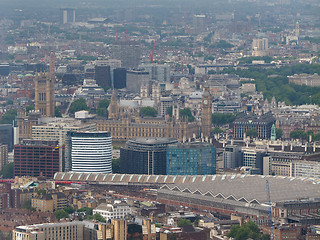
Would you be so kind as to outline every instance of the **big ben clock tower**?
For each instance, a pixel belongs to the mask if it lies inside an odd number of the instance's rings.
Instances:
[[[212,120],[212,99],[208,88],[206,86],[205,88],[202,97],[202,105],[201,124],[201,132],[203,137],[206,138],[211,136]]]

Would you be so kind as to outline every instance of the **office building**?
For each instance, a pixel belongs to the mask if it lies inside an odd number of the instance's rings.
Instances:
[[[12,125],[10,124],[0,124],[0,144],[7,145],[8,147],[8,151],[11,152],[12,152],[14,144],[14,130]]]
[[[198,175],[215,174],[216,170],[216,148],[213,147],[213,145],[204,143],[189,143],[181,144],[183,143],[179,143],[172,145],[168,146],[167,151],[167,175]]]
[[[228,146],[227,145],[223,153],[223,160],[224,168],[227,169],[234,169],[242,166],[242,162],[243,158],[242,154],[241,147],[232,145]]]
[[[166,153],[168,145],[172,144],[177,143],[177,140],[173,138],[135,138],[126,142],[126,146],[120,149],[120,172],[123,173],[141,174],[156,175],[167,175],[166,164]]]
[[[164,117],[167,113],[167,109],[173,105],[173,99],[170,97],[161,97],[160,100],[160,116]]]
[[[149,72],[149,80],[151,81],[166,82],[170,82],[170,66],[165,64],[158,64],[155,63],[151,64],[144,64],[139,66],[139,68],[143,69],[147,72]]]
[[[52,140],[59,141],[60,146],[64,145],[65,144],[66,136],[68,131],[95,131],[96,129],[96,124],[94,123],[82,123],[81,120],[76,120],[72,118],[58,118],[54,119],[50,119],[53,121],[46,122],[42,122],[40,125],[32,126],[32,138],[36,140]]]
[[[268,46],[268,40],[267,38],[263,38],[261,39],[253,39],[252,46],[252,55],[255,56],[264,56],[268,54],[268,52],[267,52],[269,47]]]
[[[68,137],[67,155],[71,156],[71,163],[66,163],[67,167],[71,165],[71,171],[76,172],[83,172],[106,173],[112,173],[112,139],[111,135],[107,132],[68,132]]]
[[[76,21],[76,10],[73,8],[61,8],[60,11],[60,24],[75,23]]]
[[[205,31],[206,30],[205,27],[205,22],[206,16],[204,15],[194,15],[193,18],[193,29],[195,34],[199,34]]]
[[[59,165],[62,170],[62,163],[60,159],[64,160],[63,159],[63,155],[64,149],[59,147],[58,141],[38,140],[23,140],[22,144],[15,145],[14,150],[14,176],[32,176],[34,177],[43,176],[50,179],[53,178],[54,174],[59,171]]]
[[[84,240],[83,235],[84,229],[84,225],[82,222],[74,221],[72,222],[52,223],[36,224],[32,225],[20,226],[16,227],[13,231],[13,235],[12,239],[15,240],[58,240],[62,239],[67,240],[73,240],[75,239],[80,240]]]
[[[32,137],[32,127],[38,125],[39,121],[39,120],[41,117],[41,113],[38,111],[29,111],[28,115],[25,114],[27,113],[23,110],[18,110],[17,115],[17,123],[19,130],[19,141],[23,140],[24,139],[31,139]]]
[[[136,68],[138,67],[140,63],[141,51],[141,47],[139,42],[137,41],[117,41],[112,44],[112,58],[114,59],[121,60],[121,67],[128,69],[129,68]]]
[[[258,115],[240,114],[238,115],[235,120],[231,125],[233,130],[233,134],[235,139],[242,139],[248,130],[252,129],[256,129],[258,135],[257,137],[261,139],[270,139],[271,135],[271,130],[272,126],[275,122],[275,118],[273,117],[271,113],[269,113],[259,116]]]
[[[261,176],[264,172],[264,163],[263,165],[264,157],[267,155],[265,151],[263,150],[248,148],[244,148],[242,149],[243,159],[243,166],[248,167],[251,174],[261,174]]]
[[[8,164],[8,146],[6,145],[1,145],[0,143],[0,172],[3,169],[6,164]]]
[[[135,93],[139,93],[141,85],[142,85],[149,82],[149,72],[141,70],[127,70],[126,81],[126,89],[131,92]]]
[[[124,68],[115,68],[113,71],[113,86],[115,89],[119,89],[126,88],[127,74],[126,69]]]
[[[94,79],[95,79],[97,84],[101,87],[112,87],[111,77],[110,66],[108,65],[104,62],[97,62],[95,66],[95,75]]]
[[[131,214],[131,207],[125,203],[121,202],[123,203],[116,203],[112,204],[102,203],[96,208],[93,210],[93,214],[99,214],[103,217],[108,221],[112,219],[125,219],[125,217]]]

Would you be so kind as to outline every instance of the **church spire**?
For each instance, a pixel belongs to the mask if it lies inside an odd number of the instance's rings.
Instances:
[[[119,108],[116,96],[115,89],[113,89],[113,91],[109,107],[109,111],[108,118],[110,120],[118,119],[119,117]]]

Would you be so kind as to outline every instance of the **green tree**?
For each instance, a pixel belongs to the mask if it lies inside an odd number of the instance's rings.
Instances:
[[[142,117],[156,117],[157,115],[157,110],[155,108],[151,107],[142,107],[140,110],[139,115]]]
[[[235,120],[236,116],[230,113],[216,113],[212,114],[212,123],[215,125],[222,125],[229,124],[233,122]]]
[[[179,111],[179,115],[181,119],[186,118],[187,118],[189,122],[193,122],[195,120],[194,116],[193,116],[191,111],[190,108],[183,108],[185,109],[180,109]]]
[[[3,178],[14,178],[14,173],[13,168],[14,170],[14,163],[10,163],[6,164],[2,170],[0,172],[0,176],[2,175]]]
[[[120,158],[114,158],[116,159],[112,159],[112,173],[120,173]]]
[[[107,109],[110,103],[110,101],[106,99],[101,99],[103,100],[100,100],[97,111],[97,115],[103,117],[108,117],[108,111]]]
[[[216,134],[222,133],[223,131],[221,128],[217,127],[215,127],[212,132]]]
[[[173,106],[171,106],[167,108],[166,113],[167,114],[171,117],[172,117],[172,114]]]
[[[41,189],[37,191],[37,195],[45,195],[46,194],[46,190],[42,189]]]
[[[106,223],[106,219],[101,216],[101,215],[97,213],[98,214],[96,214],[93,216],[95,220],[105,223]]]
[[[29,112],[35,109],[35,107],[31,105],[27,106],[26,107],[26,114],[28,115]]]
[[[240,227],[239,225],[235,225],[231,227],[230,232],[226,235],[229,237],[231,237],[235,239],[236,240],[242,240],[253,239],[255,240],[266,239],[267,236],[260,233],[260,229],[259,228],[254,222],[250,221],[250,222],[245,223]]]
[[[86,100],[82,98],[75,100],[71,105],[69,111],[72,115],[73,114],[78,111],[84,110],[88,110],[89,109],[87,105]]]
[[[0,121],[0,124],[12,124],[12,123],[15,119],[17,115],[17,109],[11,109],[7,111],[2,117]]]
[[[62,115],[59,107],[56,106],[55,109],[55,117],[62,117]]]
[[[78,208],[77,212],[83,212],[87,215],[92,215],[93,213],[93,209],[92,208],[84,207],[79,209]]]
[[[67,212],[62,209],[60,210],[58,210],[54,212],[55,215],[58,220],[59,220],[63,218],[69,218],[69,214]]]
[[[290,134],[290,138],[295,139],[307,139],[308,137],[306,133],[302,130],[298,130],[296,131],[291,131]]]
[[[192,222],[188,219],[180,219],[182,220],[178,221],[177,225],[180,227],[185,226],[192,225]]]
[[[251,129],[250,129],[246,131],[246,135],[250,137],[257,137],[258,135],[257,129],[253,128]]]
[[[283,132],[281,128],[276,128],[276,137],[277,139],[281,139],[283,135]]]
[[[73,207],[69,206],[63,209],[63,210],[69,214],[75,213],[73,212],[75,211]]]

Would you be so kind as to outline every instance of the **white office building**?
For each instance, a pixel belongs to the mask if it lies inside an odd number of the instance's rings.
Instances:
[[[71,164],[71,171],[76,172],[81,172],[104,173],[112,173],[112,138],[109,132],[69,132],[68,135],[68,144],[67,142],[68,153],[66,154],[70,154]]]
[[[131,208],[125,203],[121,202],[121,203],[110,204],[104,203],[100,204],[97,208],[93,210],[93,214],[99,214],[107,220],[107,221],[111,219],[124,219],[126,216],[131,214]]]

